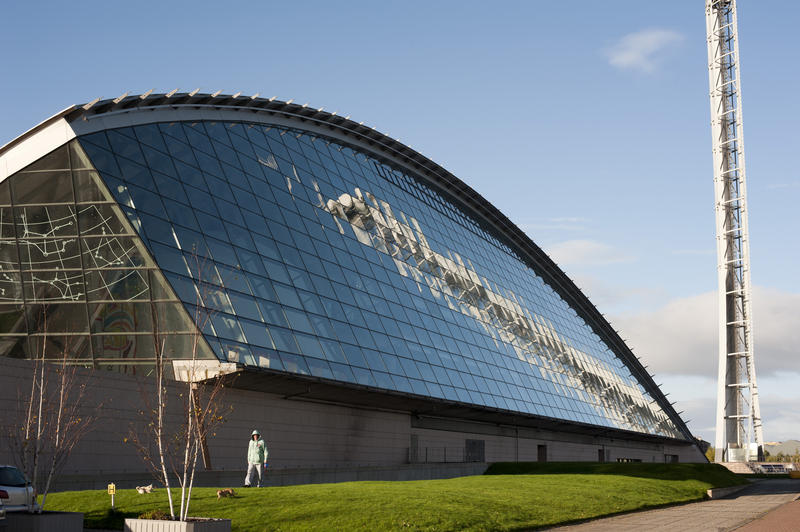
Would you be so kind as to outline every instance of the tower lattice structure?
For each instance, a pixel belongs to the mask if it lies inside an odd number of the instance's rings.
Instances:
[[[715,460],[719,462],[738,462],[763,459],[763,438],[753,350],[749,248],[745,162],[736,6],[735,0],[706,0],[706,14],[714,172],[718,269],[719,337],[718,389],[716,419]]]

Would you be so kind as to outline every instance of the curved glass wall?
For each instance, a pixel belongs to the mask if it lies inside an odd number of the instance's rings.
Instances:
[[[170,122],[111,130],[81,137],[80,144],[188,312],[211,308],[210,320],[202,325],[205,338],[220,359],[280,371],[607,427],[682,438],[678,430],[617,357],[574,312],[515,252],[483,229],[470,213],[411,175],[335,141],[301,131],[248,123]]]

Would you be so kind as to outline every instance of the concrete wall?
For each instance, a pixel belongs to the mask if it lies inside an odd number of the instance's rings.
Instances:
[[[201,476],[209,482],[227,480],[229,485],[244,472],[248,436],[255,427],[261,431],[269,447],[269,461],[275,483],[285,484],[323,479],[393,478],[427,478],[452,474],[454,465],[442,467],[432,464],[409,465],[409,448],[413,446],[413,462],[443,462],[442,449],[449,453],[446,462],[462,461],[465,439],[484,440],[484,461],[537,461],[539,445],[546,445],[548,461],[597,461],[599,448],[606,449],[606,459],[633,458],[648,462],[663,462],[665,453],[678,455],[681,462],[705,461],[695,446],[671,446],[445,419],[419,417],[409,414],[311,402],[265,393],[226,388],[223,399],[230,408],[208,443],[213,471]],[[153,380],[111,372],[78,369],[79,378],[87,385],[83,414],[99,416],[92,430],[74,450],[63,470],[63,477],[89,483],[94,479],[125,479],[132,484],[147,480],[147,471],[130,440],[133,433],[144,436],[146,419],[139,412],[148,410],[144,397],[152,395]],[[31,361],[0,358],[0,463],[14,463],[7,434],[19,409],[18,398],[30,389]],[[171,382],[167,419],[171,432],[177,431],[181,407],[177,394],[185,391],[185,385]],[[56,377],[49,368],[51,379]],[[428,460],[423,456],[427,448]]]
[[[677,455],[679,462],[705,462],[696,447],[647,443],[603,437],[594,437],[561,432],[537,431],[531,429],[506,427],[502,431],[475,431],[476,427],[469,423],[458,423],[464,425],[461,431],[424,428],[413,428],[412,433],[417,434],[420,447],[439,448],[453,448],[464,444],[464,438],[485,440],[486,462],[509,461],[538,461],[539,446],[546,446],[546,461],[599,461],[599,450],[603,451],[604,461],[615,462],[619,459],[632,459],[644,462],[666,462],[665,455]],[[432,420],[425,425],[434,425],[436,421]]]
[[[248,437],[254,428],[259,429],[268,446],[270,465],[275,468],[292,467],[314,468],[341,465],[368,466],[405,463],[409,444],[409,418],[407,414],[377,411],[288,399],[264,393],[236,390],[227,390],[226,396],[232,407],[228,420],[217,432],[217,437],[208,440],[214,468],[230,469],[244,467]]]

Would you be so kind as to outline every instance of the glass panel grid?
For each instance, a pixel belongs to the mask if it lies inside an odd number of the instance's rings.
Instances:
[[[83,145],[127,215],[185,303],[198,293],[216,313],[205,335],[227,360],[341,381],[640,432],[680,437],[679,431],[618,358],[519,255],[479,223],[469,212],[419,179],[332,140],[297,130],[248,123],[174,122],[81,137]],[[220,274],[201,276],[187,262],[187,255],[199,256]]]
[[[77,141],[71,141],[8,178],[0,188],[0,206],[0,356],[68,358],[76,364],[114,367],[122,371],[133,371],[154,362],[154,331],[158,331],[164,339],[163,349],[168,358],[189,358],[186,347],[196,330],[180,302],[166,288],[166,282],[144,246]],[[141,183],[150,177],[139,147],[121,132],[109,132],[109,137],[122,147],[118,159],[109,151],[96,157],[112,175]],[[125,182],[109,176],[120,202],[134,208],[136,204]],[[86,142],[90,152],[99,150],[91,141],[111,146],[105,136],[92,135]],[[160,205],[159,196],[148,193],[147,200],[140,205]],[[214,355],[201,347],[198,357],[207,358]]]

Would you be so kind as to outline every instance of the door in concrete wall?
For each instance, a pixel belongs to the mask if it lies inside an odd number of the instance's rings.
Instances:
[[[465,462],[485,462],[485,440],[466,439],[465,444]]]
[[[547,445],[538,445],[537,448],[537,460],[540,462],[547,462]]]

